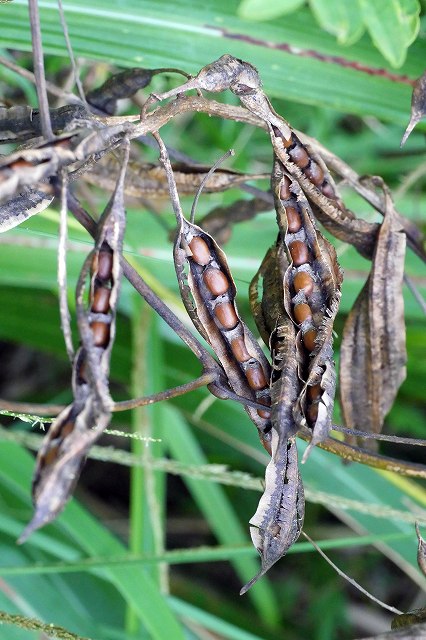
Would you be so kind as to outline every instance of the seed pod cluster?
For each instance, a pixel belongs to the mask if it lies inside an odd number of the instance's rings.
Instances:
[[[224,369],[232,390],[239,395],[264,405],[266,409],[256,409],[246,406],[246,411],[258,429],[261,440],[266,449],[270,452],[270,399],[269,390],[270,368],[267,360],[253,335],[239,316],[235,301],[236,289],[225,255],[211,236],[206,233],[199,227],[182,218],[180,229],[175,245],[175,264],[183,301],[195,325],[199,331],[212,346]],[[184,270],[185,263],[189,266],[188,285],[185,285]],[[190,298],[195,302],[195,308]]]
[[[53,520],[64,507],[77,481],[89,449],[100,436],[110,421],[112,401],[109,394],[108,382],[110,356],[115,334],[115,314],[118,298],[121,274],[120,260],[125,224],[125,215],[123,201],[123,186],[128,154],[128,147],[115,191],[98,224],[98,235],[94,249],[85,260],[77,288],[77,316],[80,332],[81,344],[74,358],[72,383],[74,402],[59,414],[49,431],[38,454],[33,483],[33,499],[35,506],[35,515],[20,538],[22,542],[34,530]],[[91,275],[88,310],[84,308],[84,285],[90,269]]]
[[[319,442],[327,437],[330,428],[335,388],[335,373],[332,355],[332,329],[340,298],[340,288],[342,277],[334,249],[315,227],[309,205],[299,185],[285,170],[281,162],[276,158],[272,178],[272,186],[281,241],[286,248],[289,266],[284,275],[284,308],[298,329],[296,347],[298,352],[299,376],[302,386],[293,413],[297,425],[308,424],[313,431],[312,444]]]

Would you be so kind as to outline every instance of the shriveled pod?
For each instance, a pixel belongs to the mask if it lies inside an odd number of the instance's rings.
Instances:
[[[253,543],[261,557],[261,568],[258,574],[241,589],[240,594],[243,594],[281,558],[297,540],[301,532],[303,526],[305,506],[304,491],[298,467],[297,449],[295,439],[291,438],[285,443],[280,440],[278,435],[273,429],[272,442],[272,458],[266,469],[265,482],[265,489],[259,503],[257,511],[250,521],[250,531]]]
[[[330,429],[335,391],[335,372],[332,347],[333,322],[339,306],[342,275],[333,247],[316,228],[309,205],[297,181],[288,174],[280,161],[276,158],[272,178],[272,186],[281,240],[287,251],[289,266],[284,275],[284,307],[299,329],[296,341],[298,351],[299,377],[304,382],[293,411],[296,424],[308,424],[312,430],[312,445],[320,442],[326,438]]]
[[[179,286],[183,302],[197,330],[208,341],[219,360],[227,377],[227,382],[234,393],[248,401],[244,406],[247,413],[257,428],[261,442],[267,451],[271,452],[270,444],[271,436],[269,380],[270,382],[270,366],[262,350],[251,332],[239,316],[235,301],[236,295],[236,288],[224,253],[210,235],[184,217],[181,206],[168,152],[160,136],[155,134],[160,150],[160,159],[165,169],[169,185],[171,199],[178,226],[174,249],[174,262]],[[264,409],[250,406],[250,402],[264,405]],[[202,184],[194,202],[193,211],[202,187]],[[215,170],[216,164],[206,178]]]
[[[80,331],[81,345],[74,358],[72,382],[74,401],[56,419],[45,438],[38,454],[33,482],[33,498],[35,506],[35,515],[19,540],[24,541],[31,532],[53,520],[64,507],[76,483],[89,449],[100,436],[110,421],[112,401],[110,397],[108,384],[110,356],[115,336],[115,317],[120,285],[121,271],[120,261],[125,225],[125,215],[123,199],[124,178],[129,151],[128,143],[125,148],[125,156],[115,191],[100,220],[95,248],[85,261],[77,288],[77,317]],[[91,279],[88,310],[83,307],[84,284],[90,269]]]
[[[269,392],[270,366],[254,336],[239,316],[235,301],[236,289],[225,255],[213,238],[199,227],[182,218],[175,245],[174,254],[177,275],[183,301],[194,324],[199,331],[211,345],[224,369],[231,387],[234,392],[241,396],[265,405],[265,409],[256,409],[246,405],[246,411],[258,429],[260,438],[266,449],[270,451],[270,397]],[[185,284],[185,263],[188,268],[188,285]]]
[[[282,242],[279,236],[277,243],[267,253],[257,273],[250,284],[250,302],[253,315],[258,329],[265,343],[269,345],[272,361],[271,384],[270,390],[271,396],[271,418],[272,428],[278,433],[281,443],[286,444],[288,439],[296,433],[298,429],[293,413],[293,409],[299,395],[302,386],[298,373],[298,365],[296,343],[296,328],[294,323],[284,307],[284,278],[290,265]],[[258,296],[259,282],[262,286],[262,300]]]

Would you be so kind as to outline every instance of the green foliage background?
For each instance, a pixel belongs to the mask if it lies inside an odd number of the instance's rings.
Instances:
[[[390,620],[351,590],[302,542],[243,599],[238,596],[239,586],[254,574],[259,564],[248,537],[248,521],[255,510],[261,484],[246,477],[262,478],[267,457],[260,451],[253,428],[241,408],[219,401],[210,402],[203,390],[172,402],[116,419],[113,426],[137,431],[162,441],[146,446],[135,440],[128,456],[125,441],[110,437],[95,454],[102,460],[116,458],[115,467],[99,463],[91,489],[107,486],[101,499],[80,490],[80,500],[73,500],[58,521],[17,548],[15,541],[30,516],[30,480],[34,461],[24,446],[37,447],[39,428],[15,420],[0,432],[0,609],[58,624],[81,636],[105,640],[136,638],[205,638],[208,631],[221,638],[352,638],[367,633],[359,622],[366,607],[384,631]],[[420,125],[401,152],[398,144],[408,119],[411,88],[406,81],[422,74],[426,58],[426,20],[416,0],[385,2],[388,11],[379,11],[381,2],[273,3],[285,9],[300,4],[293,12],[264,19],[255,1],[216,0],[196,5],[186,0],[155,2],[132,0],[74,0],[63,3],[75,55],[83,59],[82,74],[93,87],[117,67],[179,67],[192,73],[226,52],[256,64],[275,108],[297,128],[317,138],[360,172],[383,175],[395,192],[398,210],[425,227],[424,125]],[[302,470],[308,497],[306,531],[317,539],[326,539],[336,562],[378,596],[405,610],[411,607],[425,581],[417,570],[413,512],[425,522],[426,493],[420,484],[357,465],[344,466],[332,455],[316,450]],[[0,338],[7,343],[33,348],[46,370],[35,393],[19,380],[13,389],[15,399],[43,402],[69,401],[69,375],[57,309],[56,260],[58,212],[53,208],[0,238]],[[113,392],[117,399],[149,393],[188,381],[199,373],[199,365],[161,321],[157,320],[125,284],[121,300],[118,333],[112,365]],[[163,130],[166,142],[201,162],[212,164],[231,145],[237,153],[227,166],[254,172],[270,170],[271,152],[264,132],[198,115],[171,123]],[[387,420],[386,431],[421,437],[425,418],[426,337],[421,309],[406,290],[408,377]],[[169,244],[164,228],[139,207],[130,206],[125,254],[172,308],[181,313]],[[273,211],[237,226],[226,249],[239,291],[239,309],[248,320],[247,286],[276,233]],[[55,0],[40,2],[47,72],[56,78],[69,63]],[[29,53],[31,47],[26,1],[0,5],[0,48]],[[346,275],[337,334],[366,277],[370,266],[350,248],[334,242]],[[69,262],[70,292],[91,242],[89,237],[71,220]],[[36,105],[34,87],[0,67],[1,92]],[[425,296],[426,282],[423,264],[409,252],[405,269]],[[201,197],[198,215],[242,196],[237,192]],[[104,495],[118,487],[128,500],[129,512],[112,509]],[[349,192],[344,194],[349,207],[372,220],[375,214]],[[7,640],[36,638],[38,633],[7,625]],[[419,452],[381,448],[391,454],[421,460]],[[87,207],[104,207],[106,196],[98,190]],[[342,17],[337,9],[350,5],[358,9],[357,17]],[[156,78],[152,88],[160,91],[176,80]],[[15,365],[5,358],[2,377],[5,382]],[[173,215],[165,202],[162,217],[172,229]],[[119,517],[126,527],[116,529],[103,521]],[[154,160],[157,153],[144,149],[144,159]],[[179,521],[183,523],[184,535],[177,535]],[[392,34],[392,49],[383,34]],[[126,470],[131,465],[129,492]]]

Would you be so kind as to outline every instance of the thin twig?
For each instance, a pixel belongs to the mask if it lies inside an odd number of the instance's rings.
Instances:
[[[50,120],[49,105],[47,97],[46,83],[44,67],[44,63],[40,22],[38,7],[38,0],[29,0],[29,13],[31,29],[33,58],[33,62],[40,115],[41,128],[43,137],[47,140],[51,140],[54,136]]]
[[[67,353],[71,363],[74,358],[74,349],[72,340],[71,323],[68,301],[67,272],[67,266],[66,262],[68,233],[67,222],[67,201],[66,197],[67,189],[67,175],[65,170],[60,170],[60,181],[61,197],[59,233],[58,244],[58,253],[57,257],[58,263],[59,306],[61,323]]]
[[[348,582],[366,596],[374,602],[379,605],[383,608],[388,610],[397,615],[404,613],[393,606],[388,605],[377,598],[370,593],[365,589],[354,579],[350,577],[345,573],[336,565],[332,561],[312,539],[309,535],[302,531],[302,535],[313,545],[316,550],[337,573]]]
[[[64,10],[62,0],[58,0],[58,6],[63,33],[65,40],[69,56],[71,63],[74,80],[75,85],[76,85],[81,99],[84,104],[88,107],[84,91],[79,75],[72,47],[67,24]]]
[[[426,302],[415,284],[411,278],[404,273],[404,281],[407,286],[408,287],[422,310],[423,314],[426,315]]]

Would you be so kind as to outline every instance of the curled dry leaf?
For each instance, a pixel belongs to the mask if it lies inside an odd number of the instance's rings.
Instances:
[[[258,574],[241,589],[240,594],[243,594],[280,559],[297,540],[301,532],[303,525],[305,504],[303,486],[298,468],[297,449],[294,437],[284,443],[280,440],[278,435],[273,429],[272,444],[272,458],[266,469],[265,482],[265,489],[259,503],[257,511],[250,521],[250,531],[253,543],[261,557],[261,568]]]
[[[0,144],[7,142],[21,142],[41,136],[41,124],[39,111],[28,106],[15,106],[8,108],[0,107]],[[91,116],[83,105],[66,105],[55,109],[49,109],[50,120],[52,128],[55,134],[65,132],[76,127],[76,123],[87,120]]]
[[[77,311],[81,340],[81,345],[74,359],[72,380],[74,400],[56,419],[45,438],[38,454],[33,483],[33,498],[35,506],[35,515],[20,537],[21,543],[36,529],[53,520],[64,507],[72,492],[90,448],[110,422],[112,402],[108,384],[110,356],[115,336],[115,317],[121,278],[120,262],[125,224],[123,193],[124,178],[129,151],[128,143],[125,148],[125,156],[115,191],[99,222],[95,248],[85,261],[77,290]],[[90,267],[91,273],[89,311],[85,311],[83,302],[84,284]]]
[[[418,565],[423,574],[426,576],[426,541],[421,535],[419,526],[416,522],[416,532],[418,540],[418,548],[417,559]]]
[[[162,166],[153,164],[130,161],[126,176],[125,185],[125,195],[137,198],[144,197],[157,198],[169,197],[169,189],[166,175]],[[186,195],[195,195],[211,167],[185,165],[181,163],[175,163],[173,167],[173,171],[179,193]],[[83,175],[84,181],[110,191],[114,189],[114,177],[119,167],[119,161],[113,155],[109,154],[92,166],[91,170]],[[249,180],[265,178],[265,174],[245,174],[235,171],[224,169],[217,169],[214,174],[209,177],[204,189],[206,193],[213,193],[220,192],[239,185]]]
[[[426,115],[426,69],[423,74],[418,78],[414,84],[411,105],[411,117],[401,141],[401,147],[404,145],[410,134],[415,127]]]
[[[343,333],[340,360],[340,396],[343,418],[347,427],[370,432],[381,432],[384,419],[391,408],[399,388],[406,376],[406,361],[404,305],[402,292],[406,238],[401,226],[397,220],[390,195],[385,189],[386,205],[386,213],[380,229],[370,274],[347,319]],[[370,439],[364,446],[369,447]]]

